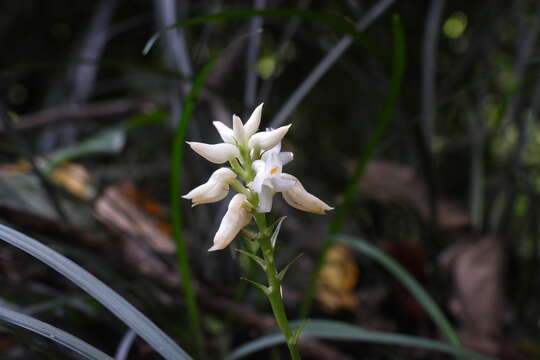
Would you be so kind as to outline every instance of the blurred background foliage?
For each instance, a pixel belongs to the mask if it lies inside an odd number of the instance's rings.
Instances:
[[[62,252],[122,294],[189,351],[194,346],[176,265],[170,224],[169,193],[170,160],[173,135],[194,76],[216,54],[220,54],[198,98],[186,138],[211,143],[219,140],[211,121],[230,123],[233,112],[245,117],[264,100],[263,126],[276,126],[275,120],[294,124],[282,147],[296,155],[287,170],[301,179],[306,188],[331,204],[340,205],[357,159],[365,152],[388,97],[394,57],[392,16],[400,15],[407,50],[405,78],[390,124],[363,173],[341,231],[368,240],[400,263],[431,295],[447,315],[465,345],[506,359],[527,359],[539,357],[540,175],[540,82],[538,78],[540,3],[528,0],[334,1],[107,0],[97,1],[0,1],[0,86],[2,126],[0,130],[0,222],[23,231]],[[191,209],[184,202],[184,232],[207,351],[217,358],[274,327],[265,300],[239,277],[261,278],[257,270],[231,249],[209,255],[206,251],[225,209],[222,203]],[[311,317],[339,319],[371,329],[404,333],[435,339],[442,337],[424,310],[399,282],[371,259],[344,245],[332,245],[321,271]],[[66,329],[112,355],[127,331],[106,310],[43,265],[4,244],[0,248],[0,299],[9,305]],[[299,252],[305,253],[286,279],[285,299],[291,319],[296,318],[333,215],[322,217],[301,213],[277,201],[274,217],[287,215],[279,241],[279,264],[284,264]],[[287,16],[210,21],[165,32],[146,56],[141,51],[154,32],[185,19],[234,10],[267,9],[300,9],[339,19],[343,28],[350,27],[379,6],[380,10],[285,118],[277,117],[324,56],[336,54],[336,45],[347,34],[318,20]],[[311,341],[300,348],[307,359],[358,359],[445,358],[426,351],[369,344]],[[62,350],[17,328],[1,325],[0,352],[5,359],[69,358]],[[213,167],[189,152],[183,162],[183,193],[205,180]],[[130,357],[134,359],[158,358],[154,350],[136,339]],[[258,359],[286,358],[282,348],[253,355]],[[233,247],[250,246],[250,241],[242,237]]]

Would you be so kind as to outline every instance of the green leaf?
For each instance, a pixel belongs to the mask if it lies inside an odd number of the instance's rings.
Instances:
[[[279,272],[277,276],[280,281],[282,281],[286,274],[289,268],[295,263],[296,263],[299,258],[305,254],[301,253],[298,255],[291,261]]]
[[[245,251],[241,249],[236,249],[236,251],[248,257],[259,265],[265,272],[266,270],[266,265],[264,260],[258,256],[247,251]]]
[[[270,293],[270,288],[260,283],[249,279],[244,277],[240,277],[242,278],[240,279],[248,282],[254,285],[260,289],[264,294],[268,296]]]
[[[117,126],[113,128],[105,130],[77,144],[60,149],[52,153],[47,155],[47,163],[45,167],[45,172],[50,173],[55,167],[64,162],[77,158],[85,156],[90,156],[98,154],[117,154],[122,150],[126,139],[126,129],[120,126]]]
[[[0,239],[16,247],[43,262],[77,285],[105,307],[126,324],[167,360],[192,359],[178,345],[144,315],[122,297],[91,274],[72,261],[48,247],[29,237],[4,225],[0,224]]]
[[[448,320],[432,298],[414,278],[410,273],[405,270],[402,266],[389,256],[368,242],[358,237],[342,235],[338,235],[334,237],[335,241],[343,242],[373,259],[383,266],[403,284],[411,293],[433,320],[448,341],[455,346],[459,346],[460,342],[458,337]]]
[[[413,347],[449,354],[470,359],[487,360],[494,360],[495,358],[470,350],[445,344],[440,342],[414,336],[410,336],[396,333],[373,331],[349,324],[341,322],[326,320],[320,320],[312,319],[305,326],[302,333],[301,338],[318,338],[328,340],[362,342],[366,342],[387,345]],[[227,356],[224,360],[234,360],[242,358],[246,356],[278,344],[284,344],[285,340],[282,334],[272,334],[251,341],[242,345]],[[296,321],[290,324],[294,327],[298,327],[303,325],[303,321]]]
[[[182,232],[183,224],[182,208],[181,205],[183,160],[185,145],[185,137],[187,129],[192,117],[198,95],[204,86],[205,80],[213,66],[219,57],[219,54],[213,57],[208,63],[204,65],[195,78],[191,89],[184,102],[182,116],[174,135],[171,158],[170,191],[171,217],[172,233],[176,243],[176,249],[177,262],[181,277],[181,282],[186,300],[186,304],[191,332],[195,338],[195,342],[198,352],[199,358],[205,358],[204,354],[205,350],[204,348],[202,331],[198,309],[195,296],[195,292],[192,283],[192,277],[187,250]]]
[[[280,231],[283,220],[285,220],[286,216],[282,216],[284,217],[280,217],[275,223],[270,226],[270,229],[273,229],[273,232],[270,239],[272,247],[273,248],[275,248],[275,244]]]
[[[147,55],[161,35],[165,32],[178,27],[185,27],[215,21],[222,21],[240,19],[247,19],[255,17],[297,17],[314,22],[320,23],[328,26],[341,33],[350,35],[355,37],[359,36],[359,32],[355,28],[353,23],[340,16],[332,15],[325,13],[306,10],[299,10],[295,9],[289,10],[281,10],[276,9],[272,10],[246,10],[230,11],[193,18],[171,25],[156,33],[148,40],[143,49],[143,54]]]
[[[24,314],[8,309],[4,307],[0,307],[0,320],[4,321],[50,339],[50,340],[70,349],[85,358],[95,360],[112,360],[112,358],[86,342],[68,333],[49,324]]]
[[[167,113],[161,110],[155,110],[155,111],[147,113],[138,114],[125,121],[122,125],[127,129],[125,130],[130,130],[144,126],[162,123],[166,121],[167,117]]]

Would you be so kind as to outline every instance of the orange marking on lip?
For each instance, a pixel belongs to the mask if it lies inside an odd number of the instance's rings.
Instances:
[[[271,169],[270,174],[274,175],[275,174],[278,172],[278,168],[276,167],[275,167]]]

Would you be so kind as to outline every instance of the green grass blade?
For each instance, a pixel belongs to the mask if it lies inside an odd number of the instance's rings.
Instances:
[[[407,288],[433,320],[449,343],[455,346],[459,346],[460,342],[458,337],[447,318],[431,297],[409,272],[408,272],[397,262],[385,253],[361,238],[343,235],[336,235],[333,240],[345,243],[355,249],[375,260],[383,266],[403,284]]]
[[[373,331],[349,324],[341,322],[325,320],[308,320],[307,324],[306,325],[304,320],[292,322],[292,326],[296,328],[305,324],[301,337],[302,339],[310,337],[329,340],[360,342],[366,342],[385,345],[413,347],[449,354],[469,359],[488,360],[494,360],[494,358],[474,351],[445,344],[440,342],[414,336],[410,336],[396,333]],[[227,356],[224,360],[234,360],[239,359],[256,352],[273,346],[279,344],[284,344],[285,340],[281,334],[272,334],[251,341],[242,345]]]
[[[182,177],[182,167],[185,144],[185,135],[195,107],[197,97],[204,85],[205,80],[219,56],[214,56],[199,72],[196,76],[192,87],[183,105],[183,112],[173,140],[171,163],[170,190],[172,232],[176,243],[177,251],[177,262],[181,274],[183,291],[185,296],[190,324],[191,333],[195,338],[195,342],[200,358],[204,358],[204,349],[203,338],[199,314],[196,301],[195,294],[192,284],[192,277],[185,242],[182,236],[183,219],[181,203]]]
[[[144,315],[122,297],[91,274],[72,261],[48,247],[29,237],[4,225],[0,224],[0,239],[16,247],[43,262],[73,282],[125,323],[167,360],[191,359],[178,345]]]
[[[188,19],[167,27],[159,32],[155,33],[146,43],[143,50],[143,54],[147,54],[163,33],[172,29],[180,27],[185,27],[210,22],[243,19],[247,19],[255,17],[298,17],[310,21],[326,25],[338,32],[358,37],[360,33],[355,29],[354,24],[342,16],[330,15],[325,13],[306,10],[296,10],[298,9],[285,10],[273,9],[275,10],[244,10],[230,11]]]
[[[393,71],[389,94],[382,111],[377,122],[375,131],[362,154],[358,160],[350,180],[345,190],[342,203],[338,206],[330,226],[330,235],[334,235],[338,233],[348,212],[358,188],[358,184],[367,164],[373,155],[376,148],[382,139],[392,119],[403,82],[406,57],[404,32],[398,16],[395,16],[393,20],[394,46],[394,58]],[[304,318],[308,316],[314,297],[316,285],[320,271],[324,263],[328,250],[331,244],[331,238],[327,237],[323,243],[321,248],[321,252],[309,282],[305,298],[300,310],[300,317]]]
[[[0,320],[7,322],[11,324],[25,329],[49,339],[73,351],[86,359],[97,360],[113,360],[111,357],[84,341],[68,333],[49,324],[24,314],[8,309],[4,307],[0,307]]]

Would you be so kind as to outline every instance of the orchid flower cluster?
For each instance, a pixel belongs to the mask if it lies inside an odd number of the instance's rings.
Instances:
[[[257,132],[260,124],[263,105],[261,103],[253,112],[245,125],[238,116],[233,115],[233,129],[218,121],[212,122],[224,142],[215,144],[209,144],[198,142],[186,142],[194,151],[212,163],[220,164],[229,163],[231,167],[222,167],[213,172],[207,182],[193,189],[183,197],[192,201],[192,206],[220,201],[226,197],[231,187],[238,192],[231,200],[217,232],[214,237],[213,244],[209,251],[221,250],[228,246],[241,230],[250,223],[254,213],[266,213],[271,211],[274,194],[280,193],[288,204],[300,210],[317,214],[323,214],[332,208],[315,196],[306,191],[298,179],[292,175],[282,172],[283,166],[293,160],[293,152],[281,152],[281,142],[291,125]]]

